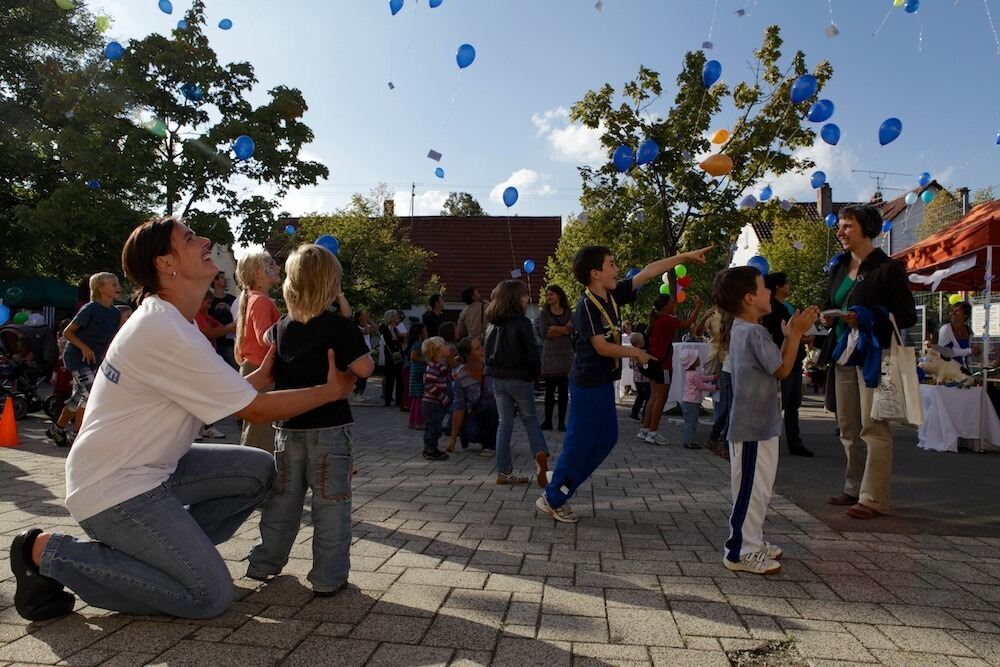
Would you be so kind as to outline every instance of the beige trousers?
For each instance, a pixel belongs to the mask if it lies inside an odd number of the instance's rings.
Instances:
[[[274,448],[275,430],[270,423],[262,424],[253,424],[248,421],[244,421],[242,429],[241,444],[245,446],[251,446],[268,452],[273,454]],[[240,374],[244,377],[256,370],[259,367],[247,361],[243,361],[240,365]],[[266,389],[267,390],[273,389],[273,386]]]
[[[870,415],[874,390],[865,386],[860,367],[845,367],[837,365],[835,369],[835,386],[837,406],[837,419],[840,431],[840,438],[845,450],[847,460],[844,493],[859,498],[860,503],[874,510],[885,513],[890,511],[890,495],[893,449],[892,433],[888,422],[872,419]]]

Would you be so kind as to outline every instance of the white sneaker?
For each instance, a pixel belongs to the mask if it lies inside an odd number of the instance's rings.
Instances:
[[[206,438],[221,439],[227,437],[224,433],[214,428],[214,427],[204,427],[201,432],[201,437]]]
[[[781,559],[783,555],[783,550],[778,546],[764,541],[763,550],[767,558],[777,561]]]
[[[552,508],[549,504],[544,494],[536,500],[536,507],[541,511],[548,514],[554,519],[560,522],[571,523],[576,523],[578,520],[567,503],[558,508]]]
[[[647,436],[650,432],[645,429],[639,429],[641,430],[637,432],[635,437],[640,440],[641,440],[645,441]]]
[[[781,563],[768,557],[764,550],[757,552],[743,555],[738,562],[734,562],[725,557],[723,559],[723,563],[728,570],[738,572],[740,571],[766,575],[773,574],[777,574],[781,569]]]
[[[669,442],[658,433],[648,431],[644,439],[646,443],[657,445],[667,445]]]

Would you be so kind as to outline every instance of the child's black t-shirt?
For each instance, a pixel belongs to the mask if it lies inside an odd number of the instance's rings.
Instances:
[[[327,350],[334,349],[336,367],[345,372],[353,362],[371,353],[357,326],[349,319],[327,310],[305,323],[293,321],[285,314],[272,329],[277,346],[273,371],[276,389],[304,388],[325,384],[328,371]],[[319,407],[295,417],[277,423],[281,428],[296,429],[315,429],[349,425],[353,420],[348,400],[342,399]]]
[[[601,311],[587,296],[585,291],[577,303],[573,316],[573,326],[578,335],[574,359],[569,378],[574,385],[585,387],[595,387],[614,382],[621,377],[622,362],[613,358],[603,357],[596,352],[590,340],[594,335],[601,335],[612,343],[612,330],[610,324]],[[619,308],[624,305],[635,301],[636,293],[633,289],[631,279],[618,281],[607,300],[596,297],[608,317],[614,320],[614,326],[620,331],[620,315],[612,305],[612,297]]]

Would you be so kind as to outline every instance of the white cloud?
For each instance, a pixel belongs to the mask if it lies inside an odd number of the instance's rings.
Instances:
[[[776,178],[770,173],[754,186],[752,191],[755,195],[765,184],[770,184],[776,198],[803,201],[815,201],[817,195],[810,182],[811,174],[815,171],[823,171],[826,175],[826,182],[831,185],[834,201],[868,201],[874,191],[874,183],[864,175],[851,173],[862,164],[857,155],[847,146],[833,147],[819,140],[813,146],[797,149],[794,153],[795,158],[810,158],[816,165],[804,173],[787,173]],[[890,193],[886,193],[887,198],[892,198]]]
[[[569,111],[562,106],[532,115],[532,121],[538,131],[538,136],[543,136],[551,148],[550,158],[556,161],[585,165],[591,165],[608,159],[600,140],[605,131],[603,126],[593,129],[578,123],[569,123]]]
[[[438,215],[448,197],[448,192],[437,190],[430,190],[416,195],[413,201],[414,209],[414,215]],[[410,191],[396,191],[393,196],[396,215],[401,216],[409,215],[410,210],[411,196]]]
[[[547,178],[530,169],[521,169],[514,172],[504,181],[496,185],[491,191],[489,197],[492,202],[502,203],[502,193],[508,187],[512,186],[517,189],[520,197],[527,195],[532,196],[546,196],[554,194],[555,190],[548,184],[544,182]]]

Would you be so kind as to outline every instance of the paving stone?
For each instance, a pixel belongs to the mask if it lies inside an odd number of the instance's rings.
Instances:
[[[400,616],[371,613],[362,619],[351,634],[352,639],[363,639],[381,642],[395,642],[417,644],[423,636],[430,624],[432,619],[409,616]]]
[[[788,602],[805,618],[875,624],[890,624],[896,622],[893,616],[877,605],[860,603],[841,602],[818,600],[809,600],[793,599]]]
[[[182,623],[136,621],[125,626],[113,634],[95,643],[91,648],[112,652],[133,651],[140,647],[143,651],[157,654],[169,648],[182,639],[191,635],[198,629],[196,626]]]
[[[381,597],[374,607],[375,612],[388,614],[429,617],[434,615],[449,594],[448,589],[443,587],[396,583]]]
[[[606,619],[593,617],[543,614],[538,634],[539,639],[552,640],[598,642],[608,642],[608,624]]]
[[[419,665],[423,667],[443,667],[450,664],[451,658],[454,652],[447,648],[437,648],[425,646],[415,646],[404,644],[396,644],[386,643],[379,646],[365,666],[370,667],[398,667],[402,665]]]
[[[671,601],[670,606],[681,635],[703,635],[717,637],[750,637],[738,615],[726,604],[707,602]]]
[[[30,634],[23,636],[0,648],[0,661],[53,664],[63,658],[71,655],[107,637],[129,622],[130,618],[117,616],[94,619],[85,619],[77,615],[71,615],[50,623]],[[185,632],[190,633],[194,628],[188,627]]]
[[[665,646],[680,647],[684,646],[672,614],[666,610],[645,610],[629,608],[609,608],[607,612],[610,640],[614,644],[634,644],[650,646]]]
[[[875,658],[861,643],[858,639],[846,632],[820,632],[808,630],[789,630],[788,634],[795,639],[796,646],[801,654],[809,658],[823,658],[859,662],[874,662]]]
[[[857,623],[844,623],[843,625],[846,630],[860,641],[862,645],[869,649],[895,650],[897,647],[888,637],[875,626]]]
[[[498,643],[492,664],[497,667],[523,667],[527,665],[545,665],[549,667],[569,667],[572,663],[572,656],[569,644],[516,638],[502,637]]]
[[[502,615],[475,610],[443,610],[434,619],[432,624],[422,641],[424,645],[483,651],[493,650],[497,640]],[[462,617],[454,615],[460,613]]]
[[[546,614],[557,615],[572,615],[605,617],[605,605],[603,591],[599,588],[591,588],[583,586],[577,586],[565,589],[550,585],[547,585],[544,592],[542,612]]]
[[[606,589],[604,593],[606,604],[609,609],[613,607],[629,607],[647,609],[667,609],[666,598],[660,590],[649,591],[632,589]]]
[[[193,667],[202,667],[209,665],[223,667],[255,667],[275,664],[285,656],[286,651],[278,649],[217,643],[211,643],[188,640],[183,640],[161,654],[150,665],[189,665]],[[302,664],[295,662],[285,664]]]
[[[881,606],[887,610],[898,623],[909,626],[952,629],[965,629],[965,625],[949,612],[939,608],[908,605],[885,604]]]
[[[444,606],[456,608],[489,610],[502,612],[507,609],[512,593],[501,591],[493,591],[462,589],[455,589],[449,596]]]
[[[649,651],[655,667],[730,667],[731,664],[724,651],[711,651],[653,647]]]
[[[451,661],[447,667],[485,667],[491,663],[493,657],[490,652],[484,652],[464,650],[460,650],[455,652]]]
[[[954,667],[955,663],[947,656],[930,654],[901,650],[885,650],[873,649],[871,652],[881,665],[885,665],[889,667]]]
[[[965,645],[948,634],[945,630],[929,628],[909,628],[911,627],[895,626],[880,626],[879,629],[884,633],[899,647],[903,649],[927,653],[961,655],[970,656],[975,655]]]

